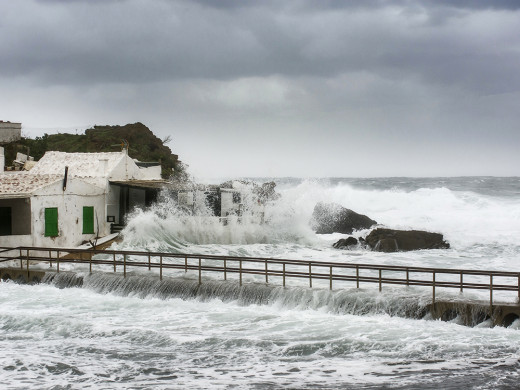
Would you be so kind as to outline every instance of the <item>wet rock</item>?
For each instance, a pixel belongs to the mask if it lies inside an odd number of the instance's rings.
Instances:
[[[364,215],[357,213],[338,204],[332,203],[320,203],[315,206],[313,213],[311,225],[318,234],[326,234],[335,233],[351,234],[354,230],[365,229],[369,228],[377,223],[377,222]]]
[[[366,238],[367,245],[374,251],[386,252],[407,251],[425,249],[446,249],[451,246],[444,240],[442,234],[424,231],[412,230],[408,231],[380,228],[373,230]]]
[[[350,236],[345,239],[341,239],[335,243],[333,245],[334,248],[338,249],[342,249],[342,248],[354,246],[358,244],[358,240],[354,237]]]

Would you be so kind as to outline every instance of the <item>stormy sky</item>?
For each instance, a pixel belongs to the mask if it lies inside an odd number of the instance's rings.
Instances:
[[[250,176],[351,177],[399,176],[520,175],[520,1],[379,0],[351,1],[319,0],[223,1],[123,0],[0,0],[0,120],[22,122],[24,135],[33,137],[46,133],[82,131],[93,125],[143,123],[161,138],[171,135],[170,147],[190,167],[190,171],[200,177]]]

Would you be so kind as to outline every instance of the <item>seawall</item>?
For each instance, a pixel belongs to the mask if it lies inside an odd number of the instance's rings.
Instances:
[[[495,303],[492,308],[485,302],[470,300],[437,300],[434,306],[428,297],[415,294],[406,294],[406,286],[400,289],[399,294],[359,289],[345,289],[331,290],[302,287],[285,287],[260,283],[245,283],[241,285],[234,281],[226,281],[206,280],[201,284],[196,280],[185,277],[166,277],[161,280],[155,275],[129,274],[125,277],[120,274],[97,272],[92,273],[63,271],[58,273],[53,270],[29,270],[17,268],[0,268],[0,280],[5,281],[11,280],[19,283],[30,284],[45,283],[59,288],[82,287],[101,293],[111,293],[123,296],[137,296],[141,298],[155,298],[166,299],[171,298],[207,300],[219,299],[225,302],[236,302],[241,305],[278,305],[285,308],[324,309],[334,313],[360,315],[384,313],[393,316],[416,319],[432,319],[455,322],[462,325],[473,326],[488,321],[490,326],[509,326],[520,317],[520,304]]]

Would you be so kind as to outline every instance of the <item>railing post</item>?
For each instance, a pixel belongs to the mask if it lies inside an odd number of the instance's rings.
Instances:
[[[283,263],[283,286],[285,289],[286,285],[286,265],[287,264]],[[519,279],[520,281],[520,277],[519,275]],[[520,292],[520,288],[519,286],[519,290]],[[520,293],[519,291],[519,295],[520,297]]]
[[[436,294],[436,275],[435,271],[433,271],[432,294],[432,308],[433,312],[435,308]]]
[[[116,271],[116,255],[114,251],[113,256],[113,262],[114,274]]]
[[[188,267],[188,263],[187,256],[185,256],[185,273],[187,273]]]
[[[201,259],[199,256],[198,263],[198,272],[199,282],[199,286],[201,283]]]
[[[520,303],[520,273],[518,276],[518,300]]]
[[[151,257],[149,253],[148,256],[148,270],[151,271]]]
[[[228,259],[224,258],[224,279],[226,282],[227,278],[227,260]]]
[[[463,273],[461,270],[460,275],[460,291],[462,294],[463,290]]]
[[[493,311],[493,274],[490,274],[490,316],[492,319]]]
[[[309,283],[311,289],[312,287],[312,273],[311,264],[309,261]]]
[[[160,259],[160,279],[162,282],[163,274],[163,257],[161,254]]]
[[[58,249],[57,254],[56,264],[57,266],[57,273],[61,272],[60,271],[60,266],[59,268],[60,263],[59,262],[60,256],[60,252]]]
[[[406,285],[409,286],[409,270],[407,267],[406,272]]]
[[[49,267],[52,267],[52,252],[53,251],[49,250]]]
[[[382,271],[383,270],[379,269],[379,292],[383,291],[382,290]]]
[[[20,269],[23,269],[23,258],[22,249],[20,249]]]
[[[27,250],[27,262],[26,266],[27,272],[27,282],[29,282],[29,271],[30,273],[29,268],[29,250]]]
[[[267,258],[265,261],[265,279],[267,285],[268,283],[268,267]]]
[[[360,266],[356,265],[356,288],[360,289],[359,288],[359,267]]]
[[[241,287],[242,285],[242,260],[239,260],[239,283]]]
[[[332,266],[330,266],[329,281],[330,281],[329,285],[329,289],[332,290],[332,286],[333,280],[332,278],[333,274]]]
[[[92,253],[90,253],[89,256],[89,272],[92,273]]]
[[[125,253],[123,257],[124,273],[124,278],[126,278],[126,259],[127,255]]]

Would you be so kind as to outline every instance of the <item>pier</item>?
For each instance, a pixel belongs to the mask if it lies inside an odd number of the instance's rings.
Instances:
[[[432,317],[448,321],[459,316],[466,325],[474,325],[490,318],[493,324],[507,326],[520,317],[520,272],[399,266],[353,263],[326,262],[302,260],[170,253],[160,252],[54,248],[42,247],[17,247],[15,248],[0,248],[0,263],[12,262],[10,267],[0,268],[0,279],[5,280],[11,279],[31,283],[38,283],[46,272],[60,272],[60,268],[67,264],[79,264],[88,265],[90,273],[97,271],[121,273],[124,278],[131,270],[142,269],[157,272],[160,280],[174,270],[193,275],[201,285],[208,274],[220,277],[223,281],[234,280],[241,286],[246,275],[253,275],[256,282],[287,287],[291,285],[302,286],[302,279],[309,288],[316,287],[335,289],[358,287],[369,284],[375,285],[381,293],[386,286],[416,286],[431,289],[431,301],[426,307]],[[462,293],[466,290],[488,290],[489,300],[447,300],[438,298],[439,289],[455,290]],[[506,292],[515,302],[505,302],[495,301],[494,295],[499,292]],[[33,265],[47,263],[50,268],[46,271]]]

